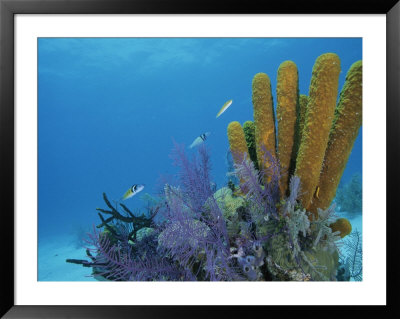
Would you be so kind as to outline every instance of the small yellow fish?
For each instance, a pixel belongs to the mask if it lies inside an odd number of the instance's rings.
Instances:
[[[232,104],[233,100],[230,100],[226,102],[222,107],[216,116],[217,119],[222,113],[226,111],[228,107]]]
[[[315,196],[318,200],[319,198],[319,194],[320,188],[318,185],[315,192]]]

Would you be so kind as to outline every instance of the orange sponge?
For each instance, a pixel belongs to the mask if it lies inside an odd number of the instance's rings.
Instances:
[[[351,223],[345,218],[340,218],[330,225],[330,227],[332,230],[332,232],[340,231],[340,237],[342,238],[346,236],[351,233],[352,229]]]

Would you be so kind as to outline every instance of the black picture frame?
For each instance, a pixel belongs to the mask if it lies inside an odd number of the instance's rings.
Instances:
[[[1,209],[0,218],[2,226],[0,243],[1,247],[0,278],[0,314],[6,318],[144,318],[184,317],[227,316],[239,317],[262,314],[279,316],[286,315],[307,316],[322,311],[331,316],[345,317],[367,315],[390,317],[394,316],[398,309],[395,297],[399,282],[399,275],[395,273],[396,268],[394,261],[396,255],[398,239],[395,235],[395,227],[399,224],[395,198],[397,190],[399,154],[398,139],[400,135],[399,115],[400,101],[399,63],[400,51],[400,3],[396,0],[371,0],[277,1],[273,2],[267,1],[257,2],[248,0],[240,3],[218,1],[138,0],[22,0],[0,0],[0,146],[0,180],[3,185],[0,195]],[[165,306],[15,306],[14,298],[14,159],[14,14],[38,14],[126,14],[130,13],[141,14],[230,14],[295,14],[385,14],[387,21],[387,99],[386,110],[387,137],[386,141],[387,211],[387,278],[381,278],[387,282],[387,306],[368,307],[364,306],[350,307],[345,306],[313,307],[271,307],[267,310],[263,307],[219,307],[183,306],[179,307]]]

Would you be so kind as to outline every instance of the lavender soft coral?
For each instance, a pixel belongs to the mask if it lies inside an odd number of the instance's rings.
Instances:
[[[160,248],[165,249],[165,253],[186,269],[191,269],[200,280],[234,280],[240,277],[235,270],[235,266],[230,258],[230,252],[229,239],[225,221],[221,210],[213,196],[212,184],[210,178],[210,163],[208,153],[203,145],[199,147],[198,156],[194,156],[191,162],[185,154],[183,148],[176,144],[173,155],[176,165],[180,166],[180,188],[166,186],[165,193],[168,202],[165,213],[168,221],[159,237]]]

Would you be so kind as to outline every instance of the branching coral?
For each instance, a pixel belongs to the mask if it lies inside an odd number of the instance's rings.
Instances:
[[[115,221],[119,221],[130,224],[132,225],[132,229],[129,235],[129,239],[135,239],[138,230],[144,227],[149,227],[153,224],[153,219],[156,215],[158,213],[159,207],[151,208],[150,210],[149,217],[147,217],[143,214],[139,216],[134,215],[124,204],[120,203],[119,204],[123,209],[128,216],[125,216],[118,212],[116,208],[112,206],[105,193],[103,193],[103,198],[106,204],[110,210],[101,209],[100,207],[95,209],[102,213],[110,215],[112,216],[106,219],[99,213],[98,213],[100,220],[101,218],[102,223],[95,227],[100,228],[105,227],[107,231],[111,233],[115,236],[117,235],[113,227],[108,223]]]
[[[139,216],[134,215],[125,205],[119,204],[128,216],[124,216],[118,211],[118,207],[113,207],[104,193],[103,198],[110,210],[96,209],[102,213],[111,214],[110,218],[106,219],[99,213],[102,223],[93,229],[92,233],[88,233],[87,245],[88,243],[87,254],[91,261],[83,260],[67,259],[67,262],[81,264],[86,267],[92,267],[94,277],[100,280],[127,281],[144,281],[153,280],[157,281],[166,280],[194,280],[190,273],[178,265],[170,258],[161,254],[158,250],[157,243],[158,229],[148,227],[153,225],[153,219],[159,210],[159,206],[150,209],[149,218],[143,214]],[[95,228],[103,228],[103,231],[99,231]]]

